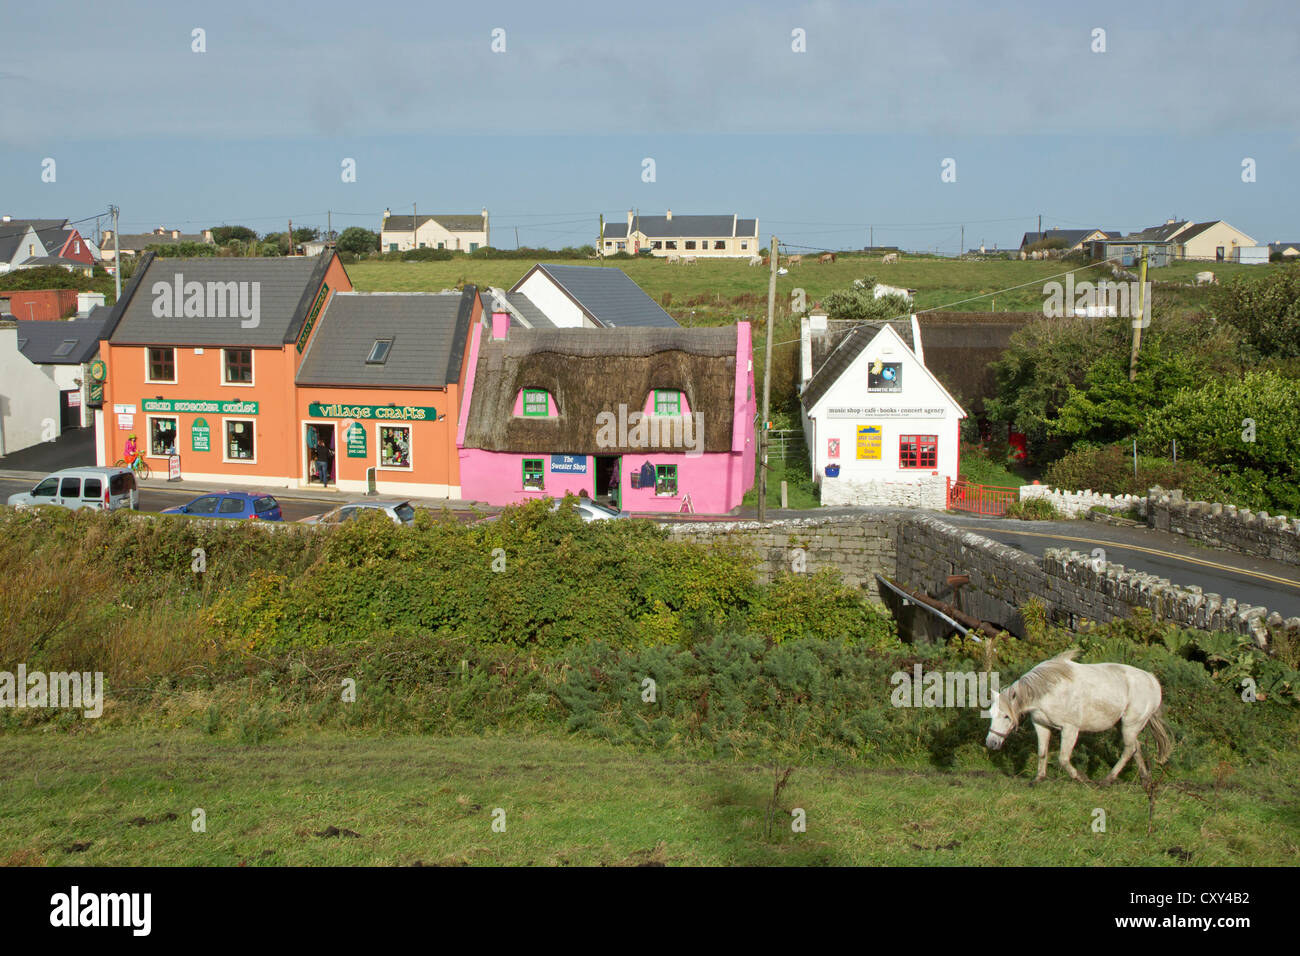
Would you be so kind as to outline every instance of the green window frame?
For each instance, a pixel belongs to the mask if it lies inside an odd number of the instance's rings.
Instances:
[[[549,393],[543,389],[534,389],[524,388],[523,393],[523,415],[533,417],[547,417],[549,413]]]
[[[656,415],[673,416],[681,415],[681,392],[673,390],[655,390],[654,412]]]
[[[544,473],[543,469],[544,459],[531,459],[525,458],[522,462],[522,484],[524,489],[544,490]]]
[[[655,491],[656,496],[676,496],[678,492],[677,465],[658,465],[655,470],[656,474]]]

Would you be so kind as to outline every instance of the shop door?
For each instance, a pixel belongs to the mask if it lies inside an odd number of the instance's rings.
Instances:
[[[60,392],[60,412],[61,432],[81,427],[80,390],[65,390]]]
[[[307,463],[307,478],[308,484],[321,481],[316,464],[321,455],[320,444],[324,443],[324,460],[327,465],[327,478],[330,485],[336,484],[337,472],[337,461],[335,437],[335,426],[331,424],[312,424],[305,425],[305,459]]]
[[[596,501],[608,504],[616,510],[621,510],[621,499],[619,481],[621,466],[621,458],[617,456],[595,456],[595,471],[594,492]]]

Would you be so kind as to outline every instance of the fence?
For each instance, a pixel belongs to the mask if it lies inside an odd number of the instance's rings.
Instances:
[[[783,430],[769,430],[768,435],[768,461],[780,461],[785,462],[807,457],[807,451],[804,435],[802,429],[787,429]]]
[[[1010,505],[1019,499],[1019,489],[1012,487],[991,486],[979,485],[963,481],[954,481],[948,479],[948,509],[986,516],[1004,516]]]

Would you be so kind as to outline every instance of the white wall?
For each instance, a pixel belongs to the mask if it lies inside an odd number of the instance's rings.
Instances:
[[[17,327],[0,324],[0,455],[6,455],[42,442],[45,420],[52,420],[54,437],[60,433],[59,386],[52,375],[42,368],[30,362],[17,348]]]
[[[554,282],[541,271],[536,271],[518,289],[559,328],[595,327],[590,320]]]

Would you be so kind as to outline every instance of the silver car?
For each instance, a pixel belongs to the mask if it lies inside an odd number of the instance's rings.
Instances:
[[[355,518],[363,512],[379,511],[385,514],[395,523],[409,526],[414,523],[415,510],[408,500],[395,500],[351,502],[337,507],[322,514],[299,519],[300,523],[327,525],[337,525]]]
[[[575,508],[584,522],[598,521],[628,518],[628,513],[617,511],[586,498],[573,499]],[[555,499],[551,506],[551,511],[559,511],[564,503],[564,499]]]
[[[8,497],[8,505],[19,508],[41,505],[55,505],[73,510],[90,509],[97,510],[138,509],[138,489],[134,474],[128,468],[91,466],[82,466],[63,469],[44,478],[29,492],[17,493]]]

